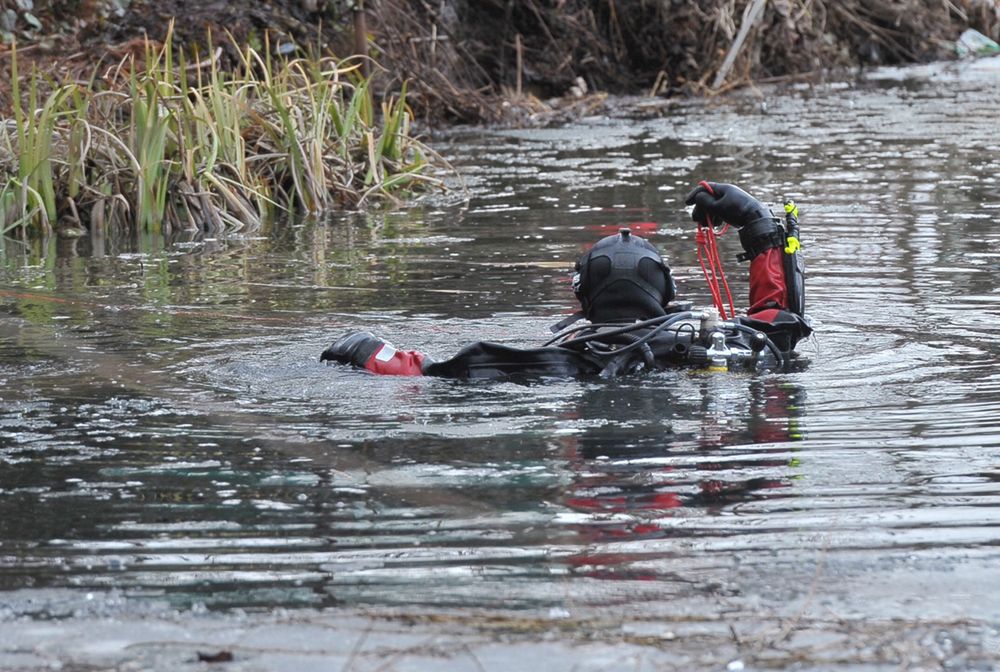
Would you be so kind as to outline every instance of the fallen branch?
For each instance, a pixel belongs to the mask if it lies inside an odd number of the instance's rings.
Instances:
[[[716,75],[711,88],[718,89],[724,81],[739,54],[750,31],[762,15],[767,0],[753,0],[752,4],[748,5],[744,12],[743,18],[740,29],[737,35]]]

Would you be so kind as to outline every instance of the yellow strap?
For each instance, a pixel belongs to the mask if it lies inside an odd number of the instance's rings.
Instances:
[[[792,201],[790,200],[784,204],[784,209],[785,213],[794,215],[793,216],[797,219],[799,215],[797,205]]]
[[[787,240],[787,245],[784,249],[785,254],[792,254],[796,252],[801,249],[801,244],[797,237],[792,236],[788,236],[786,240]]]

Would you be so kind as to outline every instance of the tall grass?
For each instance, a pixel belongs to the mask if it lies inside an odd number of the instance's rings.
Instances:
[[[15,51],[12,55],[14,118],[0,126],[0,232],[18,228],[48,232],[57,222],[88,226],[127,224],[151,231],[174,228],[216,229],[257,225],[280,209],[315,213],[332,209],[360,207],[372,201],[392,201],[411,190],[440,182],[431,176],[427,150],[411,136],[404,89],[398,100],[386,101],[376,115],[369,92],[370,81],[360,76],[357,63],[325,57],[289,60],[273,57],[268,49],[239,48],[241,62],[235,73],[221,71],[215,58],[191,65],[174,55],[169,34],[161,48],[146,47],[143,57],[127,59],[101,77],[82,83],[54,84],[35,71],[21,80]]]

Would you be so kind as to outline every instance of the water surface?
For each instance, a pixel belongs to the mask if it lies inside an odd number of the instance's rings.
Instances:
[[[684,104],[655,119],[588,119],[557,130],[464,130],[437,142],[467,181],[468,195],[435,196],[395,213],[340,216],[218,236],[108,236],[25,249],[8,242],[0,310],[0,590],[76,589],[211,608],[368,606],[540,608],[554,614],[615,613],[625,618],[842,619],[1000,620],[1000,371],[998,367],[1000,146],[996,117],[1000,63],[995,59],[957,66],[885,71],[864,84],[794,89],[707,105]],[[790,372],[734,376],[672,371],[615,380],[461,381],[375,377],[317,361],[322,349],[345,330],[369,329],[401,346],[445,358],[473,339],[532,345],[548,338],[548,326],[575,308],[568,281],[572,263],[588,244],[626,224],[644,232],[666,253],[684,297],[708,304],[682,196],[702,178],[739,183],[770,203],[792,196],[800,205],[808,274],[807,309],[816,322],[817,338],[799,345],[800,365]],[[738,240],[722,239],[731,282],[745,298],[746,270],[734,262]]]

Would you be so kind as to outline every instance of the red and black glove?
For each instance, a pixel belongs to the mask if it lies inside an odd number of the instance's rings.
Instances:
[[[686,195],[685,204],[695,206],[691,215],[695,221],[704,222],[707,216],[715,218],[717,222],[724,221],[739,229],[762,219],[775,219],[768,208],[744,190],[734,185],[725,183],[707,182],[698,186]]]
[[[386,375],[419,376],[423,374],[423,366],[426,356],[416,351],[402,351],[395,349],[392,345],[368,332],[350,332],[337,340],[322,353],[320,361],[334,362],[342,364],[350,364],[377,374]]]
[[[732,184],[707,182],[708,188],[704,185],[700,185],[690,192],[685,199],[686,205],[695,205],[691,215],[695,221],[704,222],[709,215],[717,223],[726,222],[739,230],[741,244],[745,252],[742,258],[751,261],[760,254],[770,249],[784,246],[784,235],[776,217],[765,205],[742,189]]]

